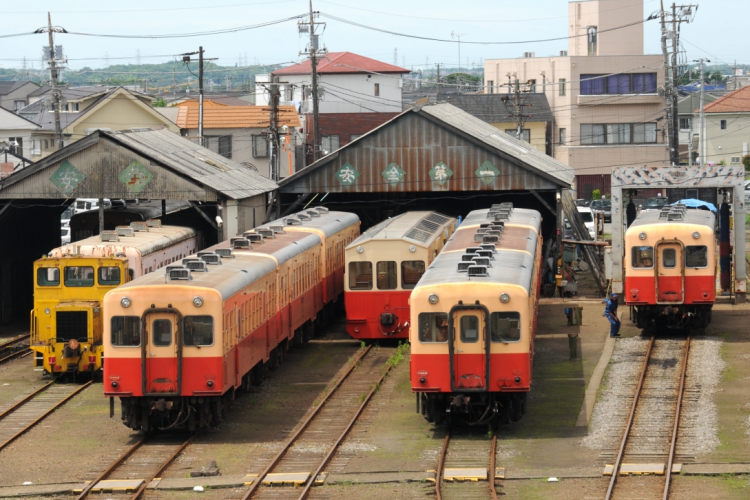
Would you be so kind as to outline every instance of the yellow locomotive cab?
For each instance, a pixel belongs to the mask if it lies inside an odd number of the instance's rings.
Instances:
[[[103,365],[102,320],[101,300],[109,290],[129,281],[127,258],[121,257],[103,258],[70,256],[66,257],[39,259],[34,264],[34,307],[30,314],[31,348],[34,352],[34,367],[51,374],[58,374],[100,371]]]

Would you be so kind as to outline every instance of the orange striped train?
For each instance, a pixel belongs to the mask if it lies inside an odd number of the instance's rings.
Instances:
[[[471,424],[518,421],[526,410],[526,393],[530,390],[540,282],[541,246],[541,215],[535,210],[513,209],[512,204],[500,204],[489,209],[471,212],[426,272],[413,291],[410,300],[412,326],[410,333],[412,352],[410,370],[412,390],[417,393],[418,410],[431,422],[460,421]]]
[[[291,344],[303,342],[313,334],[315,324],[331,311],[343,290],[344,247],[359,235],[359,218],[352,213],[334,212],[321,207],[272,222],[212,247],[178,264],[167,266],[165,272],[148,274],[107,293],[104,300],[104,396],[120,398],[123,424],[135,430],[151,431],[177,427],[192,430],[220,422],[227,404],[233,399],[236,390],[258,383],[281,360]]]
[[[457,220],[435,212],[416,211],[404,213],[381,222],[364,232],[346,248],[346,264],[348,278],[345,282],[345,295],[347,333],[355,339],[409,338],[409,327],[410,315],[408,302],[410,294],[425,271],[442,249],[455,230]]]
[[[704,328],[711,321],[711,312],[715,299],[717,264],[716,254],[715,215],[709,211],[688,209],[683,205],[671,205],[659,211],[642,212],[625,232],[625,279],[624,294],[625,304],[633,307],[633,319],[638,327],[651,329],[668,328]]]

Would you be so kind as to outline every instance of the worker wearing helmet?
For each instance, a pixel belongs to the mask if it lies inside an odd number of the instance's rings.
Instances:
[[[610,298],[606,301],[606,305],[604,315],[609,320],[611,325],[610,332],[610,337],[613,338],[620,337],[619,331],[621,323],[617,315],[618,301],[617,293],[613,292]]]

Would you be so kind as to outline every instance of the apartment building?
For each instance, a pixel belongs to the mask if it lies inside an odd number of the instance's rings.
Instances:
[[[668,166],[667,130],[664,100],[656,91],[663,86],[662,55],[644,55],[644,0],[592,0],[569,2],[568,49],[555,56],[539,57],[528,51],[521,58],[485,60],[485,93],[509,93],[516,80],[528,90],[545,93],[554,116],[552,156],[573,168],[576,174],[575,189],[579,198],[590,198],[593,189],[609,192],[612,167],[632,165]]]

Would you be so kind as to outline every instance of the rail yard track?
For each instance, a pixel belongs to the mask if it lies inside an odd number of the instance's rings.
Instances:
[[[53,382],[49,382],[10,407],[0,413],[0,451],[44,419],[76,395],[88,387],[92,382],[81,385],[65,384],[57,384]]]
[[[246,500],[251,498],[306,499],[313,485],[324,480],[326,467],[332,459],[390,369],[391,364],[386,362],[395,349],[375,348],[369,346],[360,352],[340,379],[318,404],[278,452],[252,482],[242,498]]]
[[[678,470],[676,458],[680,461],[690,457],[676,456],[676,446],[681,431],[680,421],[690,345],[690,335],[685,339],[650,339],[636,389],[634,393],[620,447],[614,455],[613,466],[607,468],[611,478],[605,499],[656,498],[661,495],[664,500],[668,499],[672,473]]]
[[[118,498],[128,498],[132,500],[141,499],[149,484],[161,475],[195,438],[199,434],[194,434],[190,436],[180,435],[161,435],[154,437],[143,436],[112,463],[93,480],[88,482],[75,500],[84,500],[92,493],[108,492],[110,498],[114,492]]]
[[[458,431],[449,429],[442,446],[435,478],[435,492],[437,500],[444,500],[460,499],[464,500],[487,499],[497,500],[496,479],[499,475],[496,469],[496,455],[497,435],[493,434],[492,440],[488,440],[485,435],[480,435],[476,432]]]
[[[0,364],[10,361],[17,358],[25,356],[31,352],[29,345],[29,334],[24,334],[8,340],[0,344]]]

